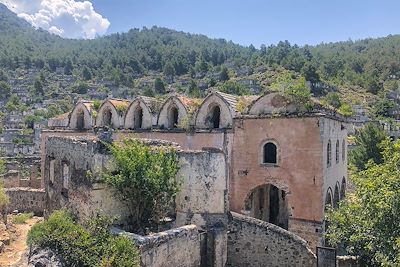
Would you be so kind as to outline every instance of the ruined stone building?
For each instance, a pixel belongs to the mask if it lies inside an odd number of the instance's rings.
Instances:
[[[314,252],[316,246],[323,245],[324,213],[326,205],[338,206],[339,200],[345,196],[347,176],[347,131],[343,119],[331,111],[316,105],[313,111],[298,114],[298,106],[277,93],[268,93],[261,96],[241,97],[213,91],[204,99],[191,99],[178,95],[172,95],[163,100],[140,96],[133,100],[107,99],[96,109],[91,101],[79,101],[69,115],[54,123],[52,129],[42,133],[42,174],[45,181],[49,211],[77,202],[85,204],[78,206],[82,214],[89,214],[95,206],[119,212],[123,209],[113,202],[107,201],[110,197],[108,189],[96,184],[89,191],[84,182],[88,170],[98,174],[110,159],[99,153],[97,136],[106,131],[112,134],[112,139],[119,140],[128,137],[142,138],[148,140],[164,140],[175,143],[181,151],[181,174],[186,180],[184,189],[177,198],[176,227],[191,223],[206,231],[217,225],[226,225],[221,235],[214,235],[214,257],[233,266],[246,266],[252,257],[245,253],[246,249],[264,255],[268,249],[252,247],[242,240],[243,236],[247,236],[249,242],[254,244],[269,242],[255,232],[271,231],[280,238],[284,236],[302,247],[293,233],[306,240],[309,248]],[[302,254],[307,260],[290,266],[308,266],[308,252],[303,250]],[[225,216],[228,211],[234,212],[231,224]],[[215,249],[218,244],[228,244],[225,249]],[[285,243],[270,244],[279,250]],[[251,217],[265,221],[265,226],[258,220],[252,221]],[[231,229],[227,235],[226,227]],[[250,230],[250,226],[258,230]]]

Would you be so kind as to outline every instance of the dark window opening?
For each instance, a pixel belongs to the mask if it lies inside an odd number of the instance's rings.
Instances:
[[[343,177],[341,186],[340,197],[341,200],[345,198],[346,190],[346,181],[344,177]]]
[[[169,119],[169,128],[177,128],[179,115],[178,109],[176,107],[172,107],[170,110]]]
[[[220,108],[219,106],[215,106],[212,111],[212,116],[211,120],[212,126],[214,129],[219,128],[220,128]]]
[[[336,145],[336,149],[335,153],[336,157],[335,160],[336,158],[336,163],[339,163],[339,142],[337,139]]]
[[[76,126],[78,130],[83,130],[85,128],[84,117],[84,113],[83,111],[79,111],[77,115],[77,124]]]
[[[137,107],[135,111],[134,118],[134,128],[136,129],[140,129],[142,128],[143,120],[143,111],[141,107]]]
[[[103,125],[106,126],[111,126],[112,118],[112,113],[110,109],[106,109],[108,110],[104,111],[103,120]]]
[[[277,162],[277,148],[275,144],[269,142],[264,145],[263,150],[264,155],[263,156],[263,163],[267,163],[276,164]]]
[[[331,164],[331,142],[329,139],[327,146],[327,162],[328,168]]]
[[[334,195],[333,200],[333,206],[336,210],[339,206],[339,204],[340,196],[338,184],[335,187]]]
[[[325,204],[325,208],[329,207],[327,206],[332,206],[332,197],[331,192],[329,189],[326,194]]]

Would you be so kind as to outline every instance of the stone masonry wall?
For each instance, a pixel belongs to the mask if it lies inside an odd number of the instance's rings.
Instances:
[[[115,228],[111,229],[114,233],[124,235],[131,239],[139,247],[141,254],[141,266],[146,267],[168,267],[172,266],[177,267],[197,267],[201,265],[200,244],[200,235],[196,226],[194,224],[185,226],[147,236],[142,236],[122,231]]]
[[[316,256],[308,249],[305,241],[292,233],[269,223],[236,213],[232,213],[232,221],[230,222],[228,234],[228,261],[227,266],[240,267],[250,266],[254,267],[277,266],[292,266],[301,267],[316,266]]]
[[[314,221],[301,220],[293,218],[289,218],[289,227],[290,231],[299,236],[307,241],[307,246],[314,252],[316,251],[316,247],[322,245],[323,229],[323,223]]]
[[[36,215],[42,216],[44,211],[45,205],[45,193],[44,189],[20,188],[8,188],[4,190],[8,196],[10,201],[7,206],[8,212],[13,212],[11,211],[17,210],[20,212],[32,212]]]

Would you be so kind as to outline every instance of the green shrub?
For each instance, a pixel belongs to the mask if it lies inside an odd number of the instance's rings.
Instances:
[[[116,169],[106,173],[103,177],[104,181],[116,189],[117,195],[122,201],[126,202],[132,215],[130,224],[135,230],[140,231],[146,227],[150,227],[158,225],[160,219],[166,216],[174,201],[176,195],[180,188],[179,184],[175,178],[179,169],[177,154],[173,147],[159,147],[157,148],[147,145],[136,139],[126,139],[119,143],[115,142],[110,147],[115,160]]]
[[[112,221],[107,217],[99,215],[86,223],[85,227],[77,223],[76,219],[69,211],[61,210],[52,214],[47,221],[38,224],[32,227],[28,234],[28,245],[32,245],[53,250],[66,266],[74,266],[91,267],[96,266],[107,267],[128,267],[139,266],[139,253],[137,249],[131,241],[125,237],[111,235],[108,228]]]
[[[27,220],[32,218],[34,214],[32,213],[22,213],[17,215],[12,218],[12,222],[15,224],[22,224],[26,223]]]

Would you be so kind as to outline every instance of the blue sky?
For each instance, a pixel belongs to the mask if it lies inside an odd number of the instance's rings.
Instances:
[[[155,25],[187,32],[204,34],[210,37],[227,39],[245,45],[254,44],[257,48],[262,44],[274,44],[282,40],[288,40],[299,45],[338,41],[351,39],[355,40],[370,37],[379,37],[400,33],[400,0],[246,0],[92,0],[0,0],[21,17],[27,20],[34,26],[68,38],[94,38],[99,35],[117,32],[125,32],[132,28],[151,27]]]
[[[378,37],[400,33],[400,1],[372,0],[307,0],[278,0],[274,1],[266,0],[247,0],[243,1],[235,0],[203,0],[199,1],[181,0],[92,0],[95,10],[111,22],[108,33],[117,32],[124,32],[133,27],[140,28],[144,26],[150,27],[154,25],[162,26],[193,33],[201,33],[211,37],[224,38],[245,45],[253,44],[257,47],[263,43],[267,44],[276,43],[281,40],[285,40],[302,45],[351,39],[355,40],[368,37]]]

